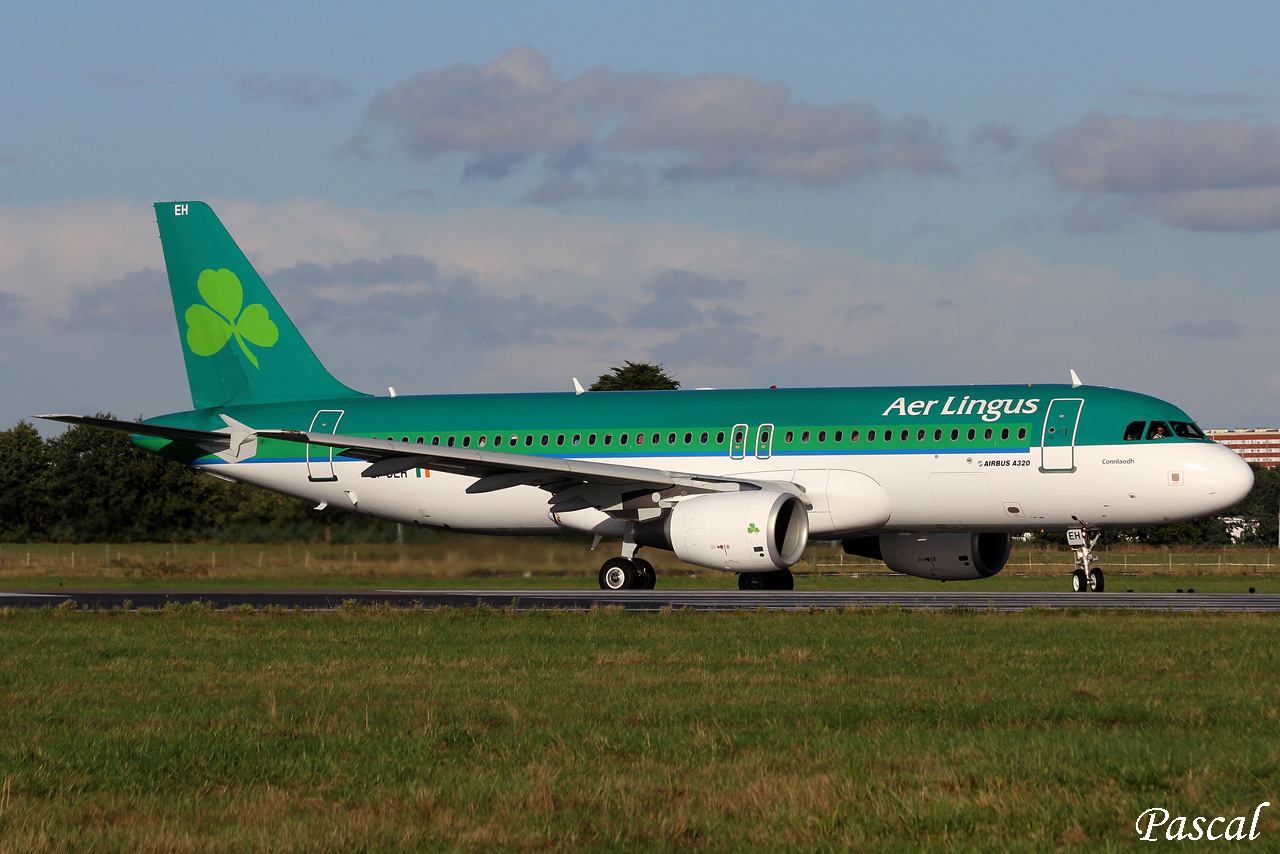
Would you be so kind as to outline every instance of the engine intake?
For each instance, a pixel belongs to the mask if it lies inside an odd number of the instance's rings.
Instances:
[[[636,544],[671,550],[683,561],[704,567],[737,572],[756,572],[787,568],[800,559],[807,544],[809,530],[807,513],[803,503],[797,496],[773,490],[752,490],[740,492],[698,495],[680,500],[665,518],[638,523],[633,530]]]
[[[1011,535],[998,533],[927,533],[888,533],[842,541],[844,552],[883,561],[893,571],[918,577],[942,580],[971,580],[992,577],[1007,564],[1011,548]]]

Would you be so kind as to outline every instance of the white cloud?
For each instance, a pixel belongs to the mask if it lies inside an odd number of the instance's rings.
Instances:
[[[670,78],[596,68],[569,79],[556,77],[546,56],[530,46],[508,51],[489,63],[425,71],[376,96],[368,106],[365,128],[347,144],[346,151],[370,157],[381,130],[390,130],[395,148],[424,163],[454,152],[471,158],[462,171],[464,180],[500,180],[539,157],[546,175],[529,199],[552,203],[579,197],[633,196],[658,187],[707,182],[766,183],[830,186],[881,173],[944,174],[954,171],[950,147],[934,127],[921,118],[886,119],[871,105],[846,102],[817,105],[794,101],[786,84],[767,84],[754,77],[716,74]]]
[[[1228,321],[1196,327],[1204,297],[1189,282],[1133,282],[1106,268],[1051,263],[1012,243],[950,268],[873,261],[830,246],[795,242],[744,230],[652,220],[629,222],[536,209],[483,208],[439,214],[345,208],[309,198],[272,203],[214,200],[213,205],[330,369],[351,386],[377,391],[394,384],[402,393],[567,389],[569,377],[593,378],[624,359],[661,361],[688,385],[851,384],[1057,380],[1074,366],[1090,381],[1162,392],[1158,383],[1176,377],[1170,396],[1182,401],[1198,383],[1206,400],[1222,389],[1206,358],[1245,362],[1257,335]],[[73,406],[151,413],[183,407],[187,393],[149,205],[88,201],[57,206],[0,209],[0,285],[7,306],[17,306],[42,351],[29,367],[6,376],[10,418]],[[89,371],[100,381],[64,404],[49,396],[61,378]],[[155,383],[144,388],[129,380],[137,358],[154,358]],[[1187,337],[1196,338],[1194,360],[1187,353]]]
[[[1172,117],[1140,118],[1093,113],[1076,124],[1057,131],[1037,146],[1033,155],[1060,186],[1103,201],[1077,206],[1069,216],[1067,226],[1076,231],[1114,230],[1117,220],[1126,215],[1148,216],[1172,226],[1195,230],[1268,230],[1280,228],[1280,127],[1219,119],[1188,121]]]

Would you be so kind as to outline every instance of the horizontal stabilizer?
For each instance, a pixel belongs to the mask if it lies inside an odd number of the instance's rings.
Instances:
[[[230,445],[230,436],[224,432],[205,431],[86,416],[54,414],[35,416],[41,419],[61,422],[69,424],[89,426],[137,435],[202,444],[212,442]]]

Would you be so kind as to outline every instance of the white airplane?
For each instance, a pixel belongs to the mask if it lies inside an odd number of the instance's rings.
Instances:
[[[847,552],[882,559],[893,571],[940,580],[980,579],[997,574],[1009,559],[1011,535],[1033,530],[1065,530],[1076,553],[1075,590],[1105,588],[1093,551],[1101,530],[1181,521],[1221,512],[1241,501],[1253,485],[1252,471],[1234,452],[1209,440],[1188,415],[1168,402],[1133,392],[1079,385],[843,388],[449,395],[373,397],[351,390],[328,373],[210,208],[194,200],[155,206],[195,409],[133,423],[64,414],[43,417],[129,432],[137,445],[216,476],[409,525],[494,534],[590,534],[622,540],[621,556],[604,561],[598,578],[602,589],[653,588],[656,571],[638,552],[642,548],[668,549],[685,562],[738,574],[741,589],[792,589],[791,567],[811,539],[841,541]]]

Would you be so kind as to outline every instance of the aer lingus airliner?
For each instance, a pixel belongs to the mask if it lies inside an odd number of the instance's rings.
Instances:
[[[44,417],[126,431],[137,445],[210,474],[409,525],[492,534],[590,534],[622,541],[621,556],[605,561],[598,576],[602,589],[653,588],[656,574],[640,548],[667,549],[688,563],[736,573],[742,589],[791,589],[791,568],[810,539],[841,541],[847,552],[879,558],[897,572],[944,581],[995,576],[1009,559],[1011,535],[1031,530],[1065,530],[1076,551],[1075,590],[1104,588],[1092,551],[1100,530],[1187,520],[1225,510],[1240,501],[1253,485],[1252,472],[1237,454],[1209,440],[1184,411],[1152,396],[1076,383],[1055,385],[837,388],[446,395],[376,397],[353,391],[328,373],[209,206],[195,201],[154,205],[195,409],[133,423],[77,416]]]

